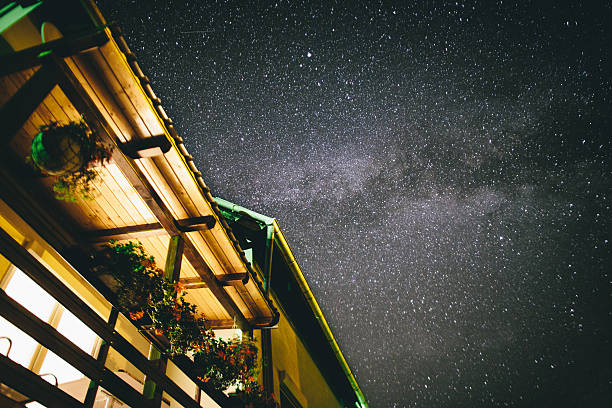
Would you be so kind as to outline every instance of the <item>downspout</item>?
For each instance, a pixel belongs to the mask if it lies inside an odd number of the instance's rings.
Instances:
[[[367,402],[348,365],[318,304],[295,258],[276,221],[274,221],[274,225],[276,240],[284,254],[287,261],[288,265],[308,303],[313,311],[324,333],[326,338],[352,387],[360,404],[359,408],[368,408]]]

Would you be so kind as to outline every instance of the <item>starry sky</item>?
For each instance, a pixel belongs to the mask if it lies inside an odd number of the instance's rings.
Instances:
[[[612,407],[612,259],[610,247],[612,185],[612,7],[609,2],[507,1],[443,2],[332,1],[190,2],[106,0],[98,2],[107,20],[118,22],[214,195],[277,218],[371,407]]]

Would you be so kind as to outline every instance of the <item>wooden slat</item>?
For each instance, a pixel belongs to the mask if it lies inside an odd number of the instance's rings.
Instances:
[[[44,347],[52,351],[87,377],[104,383],[104,387],[117,397],[134,407],[148,408],[141,395],[107,368],[99,366],[96,360],[58,332],[30,312],[10,297],[2,290],[0,290],[0,312],[4,318],[27,333]]]
[[[110,172],[107,166],[99,168],[100,182],[99,184],[104,186],[108,199],[118,210],[121,214],[121,218],[125,221],[125,225],[134,225],[147,223],[145,219],[139,212],[137,207],[132,203]]]
[[[30,398],[43,404],[49,408],[83,408],[83,404],[74,398],[19,364],[0,354],[0,381],[13,389]],[[4,401],[0,400],[1,406],[11,408],[10,401]],[[15,404],[14,407],[23,407],[23,404]]]
[[[114,163],[109,163],[106,167],[109,173],[113,178],[129,202],[135,207],[137,212],[142,218],[142,223],[154,223],[156,220],[153,214],[134,188],[125,177]]]
[[[132,363],[135,367],[161,385],[163,389],[181,404],[187,407],[197,407],[185,392],[156,368],[131,344],[108,326],[104,320],[80,298],[69,289],[31,254],[4,231],[0,229],[0,251],[6,258],[46,291],[84,323],[94,332]],[[10,315],[22,314],[13,308],[9,309],[9,304],[12,299],[5,295],[8,300],[2,303],[0,310],[10,322]],[[63,358],[65,357],[56,352],[58,344],[46,342],[45,335],[49,337],[49,332],[45,329],[39,338],[32,336],[39,342],[55,352]],[[87,356],[96,364],[95,360],[77,347],[74,358],[83,358],[82,353]],[[32,319],[32,329],[36,330],[40,328],[37,322]],[[66,355],[66,360],[71,364],[73,357]],[[104,386],[121,399],[124,399],[113,390]],[[76,362],[88,365],[92,361]],[[90,369],[84,366],[80,368],[75,365],[77,369]],[[25,317],[30,312],[24,309]],[[66,339],[63,343],[71,343]],[[34,315],[33,319],[39,320]],[[129,399],[124,401],[130,403]],[[18,327],[23,326],[17,323]],[[86,375],[86,371],[81,371]]]
[[[3,128],[2,135],[8,140],[14,136],[28,118],[41,103],[51,90],[57,83],[57,70],[49,66],[44,66],[35,73],[12,97],[8,102],[4,104],[0,110],[0,122]]]
[[[130,112],[129,119],[133,121],[132,125],[137,127],[139,136],[144,137],[162,134],[164,131],[152,110],[148,98],[144,95],[129,66],[125,62],[120,51],[112,42],[108,42],[95,56],[97,65],[105,68],[105,78],[107,86],[112,89],[116,99],[123,110]]]
[[[27,69],[7,75],[0,77],[0,106],[2,106],[10,100],[16,93],[23,84],[29,80],[40,67],[38,66],[31,68]]]
[[[41,56],[45,56],[51,53],[59,57],[64,57],[76,54],[84,50],[100,46],[108,42],[108,38],[103,28],[85,34],[78,37],[68,38],[63,38],[51,41],[20,51],[15,52],[3,58],[2,64],[0,64],[0,75],[4,75],[36,66],[41,64]]]

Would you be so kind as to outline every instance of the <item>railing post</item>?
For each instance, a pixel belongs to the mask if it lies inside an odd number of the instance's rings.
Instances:
[[[84,408],[92,408],[95,402],[95,398],[97,394],[99,388],[99,384],[93,380],[90,381],[89,387],[87,391],[84,403]],[[101,368],[105,366],[106,360],[109,350],[110,346],[107,341],[103,340],[97,357],[97,360]],[[114,330],[117,321],[118,315],[118,310],[114,307],[112,307],[109,317],[108,322],[108,326],[110,330]]]
[[[180,275],[181,264],[183,255],[184,241],[182,235],[175,235],[170,238],[164,271],[164,278],[172,282],[178,282]],[[162,391],[164,391],[151,380],[147,378],[144,385],[143,394],[147,399],[151,399],[153,402],[152,406],[157,407],[161,407]],[[167,364],[167,357],[162,354],[153,344],[151,344],[148,359],[156,362],[160,371],[165,373]]]

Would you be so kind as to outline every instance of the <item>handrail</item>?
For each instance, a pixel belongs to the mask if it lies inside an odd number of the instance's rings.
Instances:
[[[6,354],[3,354],[7,357],[8,357],[12,348],[12,340],[10,337],[6,336],[2,336],[1,338],[0,336],[0,340],[6,340],[9,342],[9,346],[7,350]]]
[[[199,404],[163,373],[130,343],[111,327],[88,305],[67,287],[31,254],[9,235],[4,230],[0,229],[0,251],[6,258],[63,305],[100,337],[108,343],[138,369],[146,375],[179,403],[186,407],[198,408]],[[222,393],[212,393],[211,398],[221,406],[227,406],[228,398]],[[192,373],[185,373],[189,378],[193,379]],[[105,388],[111,390],[105,383]],[[99,380],[99,376],[93,380]],[[182,367],[180,371],[185,371]]]
[[[54,379],[54,385],[57,387],[59,384],[57,376],[52,373],[45,373],[43,374],[39,374],[39,377],[44,378],[42,377],[48,376],[52,376]]]

